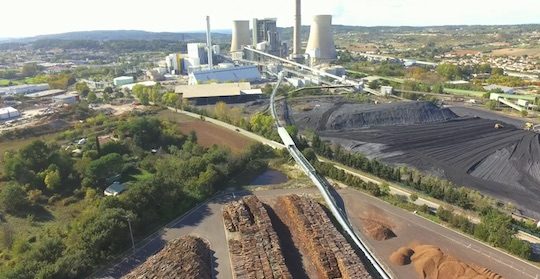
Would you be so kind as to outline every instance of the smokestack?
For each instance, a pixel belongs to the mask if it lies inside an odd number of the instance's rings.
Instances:
[[[231,48],[231,52],[241,52],[243,46],[250,45],[250,38],[249,21],[247,20],[236,20],[234,21],[233,22],[232,37]]]
[[[213,51],[211,37],[210,18],[209,16],[206,16],[207,26],[206,34],[207,36],[207,45],[208,63],[209,67],[212,68],[213,66]]]
[[[332,23],[332,15],[316,15],[313,19],[312,25],[311,25],[309,38],[306,50],[306,55],[307,53],[311,57],[312,61],[319,62],[328,62],[336,59],[337,55],[335,46],[331,27]]]
[[[301,55],[300,53],[301,51],[301,0],[295,0],[295,23],[293,33],[293,57],[297,57]]]

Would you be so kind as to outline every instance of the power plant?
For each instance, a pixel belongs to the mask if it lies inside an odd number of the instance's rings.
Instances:
[[[247,20],[237,20],[233,21],[232,37],[231,46],[231,53],[240,52],[242,52],[243,46],[250,45],[250,34],[249,21]]]
[[[337,59],[337,54],[333,38],[332,29],[331,27],[332,23],[332,15],[315,15],[311,25],[309,38],[306,50],[306,53],[309,57],[311,61],[311,64],[317,64],[321,63],[330,62]]]

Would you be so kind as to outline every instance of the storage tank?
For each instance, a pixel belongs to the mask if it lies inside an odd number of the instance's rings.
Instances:
[[[313,17],[313,21],[311,25],[309,38],[306,50],[306,52],[312,60],[312,62],[326,62],[331,61],[337,59],[337,54],[333,38],[332,29],[331,27],[332,23],[332,15],[317,15]]]
[[[247,20],[236,20],[234,21],[233,22],[232,37],[231,46],[231,52],[238,52],[242,51],[242,47],[248,45],[250,45],[250,38],[249,21]]]

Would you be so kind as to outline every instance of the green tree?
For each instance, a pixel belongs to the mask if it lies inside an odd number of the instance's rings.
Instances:
[[[26,193],[21,186],[15,183],[7,183],[0,192],[0,207],[5,211],[9,213],[20,213],[28,207],[29,203],[26,197]]]
[[[90,88],[88,86],[86,82],[80,82],[75,85],[75,88],[79,93],[82,97],[86,97],[90,92]]]
[[[442,63],[444,64],[439,64],[436,69],[437,73],[448,80],[453,80],[460,79],[462,76],[461,70],[457,65],[446,63]]]
[[[90,92],[87,96],[87,101],[90,103],[95,103],[97,101],[97,97],[95,93],[94,92]]]
[[[485,107],[490,110],[495,110],[497,107],[497,101],[493,100],[490,100],[485,103]]]
[[[57,166],[53,164],[49,168],[46,173],[45,177],[44,182],[48,189],[56,192],[60,190],[61,186],[61,176]]]
[[[35,63],[27,63],[25,64],[24,64],[22,69],[21,71],[21,75],[24,77],[32,77],[34,76],[40,71],[40,67]]]
[[[373,81],[369,82],[368,87],[372,89],[376,89],[375,90],[380,88],[380,84],[378,80],[371,80]]]

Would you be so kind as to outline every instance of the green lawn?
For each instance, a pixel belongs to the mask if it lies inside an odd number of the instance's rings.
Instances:
[[[444,88],[444,92],[449,94],[465,96],[469,96],[473,97],[482,98],[483,96],[486,92],[479,91],[475,91],[458,89]]]

